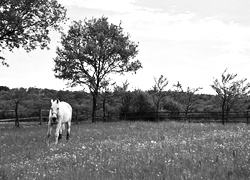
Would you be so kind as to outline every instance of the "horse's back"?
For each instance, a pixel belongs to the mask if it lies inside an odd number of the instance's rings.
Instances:
[[[60,112],[63,117],[67,119],[63,119],[66,121],[71,121],[72,115],[72,107],[66,102],[61,101],[60,103],[60,107],[58,108],[60,108]]]
[[[61,101],[60,104],[60,109],[61,107],[65,110],[68,110],[72,112],[72,108],[67,102]]]

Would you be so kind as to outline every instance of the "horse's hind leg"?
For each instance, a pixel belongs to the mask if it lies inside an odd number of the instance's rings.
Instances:
[[[70,132],[71,122],[68,122],[66,123],[67,127],[67,132],[66,139],[69,140],[70,134]]]

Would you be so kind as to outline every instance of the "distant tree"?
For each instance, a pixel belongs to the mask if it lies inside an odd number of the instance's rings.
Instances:
[[[131,61],[138,53],[137,49],[138,45],[130,40],[130,36],[123,33],[123,29],[120,23],[118,26],[108,22],[106,17],[102,17],[97,19],[95,18],[89,20],[73,22],[67,34],[62,33],[61,42],[62,46],[57,48],[57,56],[54,60],[56,64],[54,69],[56,77],[62,79],[69,80],[69,84],[72,86],[83,85],[83,84],[87,85],[93,97],[92,114],[92,122],[95,122],[96,111],[97,107],[97,99],[104,80],[108,79],[108,75],[115,73],[122,74],[126,72],[135,72],[142,67],[140,61]]]
[[[233,74],[227,73],[227,69],[222,73],[220,81],[219,79],[214,79],[214,83],[210,86],[216,91],[219,104],[220,104],[222,112],[222,124],[226,123],[225,122],[225,115],[227,120],[229,112],[233,106],[234,107],[242,98],[244,98],[249,95],[250,91],[249,92],[250,84],[246,82],[247,80],[246,78],[239,80],[234,80],[237,76],[237,74]]]
[[[116,85],[114,88],[114,96],[117,97],[118,101],[118,102],[121,106],[120,107],[120,111],[121,113],[125,113],[125,114],[129,112],[130,112],[130,108],[132,103],[133,95],[128,89],[129,85],[129,83],[127,80],[121,84],[123,85],[121,86]]]
[[[198,97],[194,95],[200,90],[202,89],[201,87],[195,88],[193,88],[187,87],[187,89],[185,92],[182,87],[182,86],[178,80],[178,83],[175,85],[173,86],[175,87],[177,92],[179,92],[179,97],[178,95],[177,101],[183,105],[184,107],[185,115],[187,119],[187,117],[189,112],[193,110],[196,106],[197,105]]]
[[[178,80],[177,84],[175,84],[174,83],[173,88],[175,88],[175,91],[179,92],[183,92],[182,86]]]
[[[5,93],[3,98],[7,100],[10,100],[14,102],[15,106],[15,118],[16,116],[15,122],[15,126],[18,127],[19,127],[19,117],[18,110],[19,106],[23,101],[24,99],[27,95],[27,89],[23,88],[15,88],[13,89],[12,89],[8,92]]]
[[[165,97],[163,101],[163,106],[162,108],[167,111],[170,111],[170,116],[168,117],[172,119],[179,118],[180,114],[180,112],[184,111],[183,110],[183,108],[182,104],[179,103],[173,99],[169,97]]]
[[[148,112],[153,111],[154,107],[153,101],[152,101],[151,97],[148,92],[144,92],[140,90],[135,90],[133,93],[132,106],[131,111],[137,113],[139,115],[143,115]]]
[[[6,86],[0,86],[0,91],[9,91],[10,89]]]
[[[37,110],[42,107],[42,106],[44,102],[42,98],[41,97],[39,91],[40,93],[41,89],[30,87],[32,88],[28,88],[27,91],[27,96],[25,98],[25,104],[27,108],[31,109],[35,109]]]
[[[157,79],[158,78],[154,78],[154,80],[155,84],[154,84],[152,92],[153,92],[152,95],[154,104],[156,108],[157,116],[157,121],[158,119],[158,113],[162,105],[164,97],[167,95],[166,92],[164,92],[165,87],[168,85],[168,81],[166,77],[165,79],[163,75],[162,75]]]
[[[103,116],[103,120],[105,121],[107,117],[107,111],[106,104],[108,100],[109,99],[111,98],[113,94],[112,91],[112,87],[116,84],[114,83],[110,83],[110,80],[104,80],[101,86],[102,87],[101,92],[102,102]]]
[[[75,102],[74,95],[71,91],[67,90],[59,90],[56,95],[56,99],[57,97],[60,101],[64,101],[68,103],[72,106],[74,106]]]
[[[169,111],[173,113],[177,113],[181,112],[183,108],[181,104],[172,99],[173,98],[166,97],[165,99],[164,97],[163,105],[163,109]]]
[[[52,29],[56,30],[60,30],[60,23],[66,21],[66,9],[59,4],[56,0],[1,0],[0,3],[0,53],[5,49],[11,51],[15,48],[23,47],[27,52],[36,49],[38,45],[42,49],[48,46],[49,41],[50,43],[49,31]],[[4,61],[4,57],[0,56],[0,60],[3,65],[9,65]]]

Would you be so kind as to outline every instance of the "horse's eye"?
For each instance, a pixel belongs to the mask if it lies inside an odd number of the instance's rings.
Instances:
[[[60,108],[57,108],[57,112],[59,109]]]

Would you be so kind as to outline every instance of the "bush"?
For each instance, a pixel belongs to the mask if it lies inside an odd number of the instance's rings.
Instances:
[[[183,109],[182,105],[172,99],[167,97],[167,98],[164,99],[163,106],[163,110],[171,112],[170,113],[170,114],[169,118],[172,119],[177,119],[181,117],[180,112],[184,111],[183,110]]]

